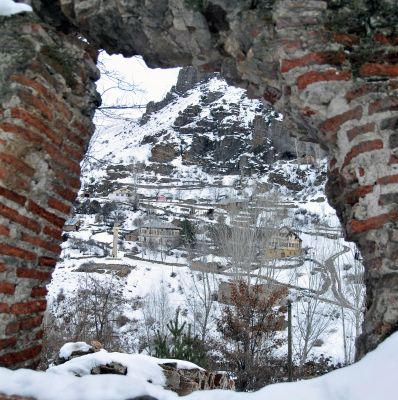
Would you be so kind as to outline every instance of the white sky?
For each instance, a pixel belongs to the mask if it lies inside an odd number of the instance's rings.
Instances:
[[[103,104],[108,105],[116,103],[119,104],[146,104],[150,101],[157,101],[161,100],[176,82],[178,74],[179,68],[167,69],[149,69],[141,57],[125,58],[119,55],[114,55],[110,56],[102,52],[100,59],[107,69],[117,72],[120,77],[124,80],[137,86],[139,90],[134,93],[129,93],[123,92],[117,89],[111,89],[115,84],[106,77],[103,74],[97,84],[97,89],[103,96]],[[129,116],[137,118],[145,111],[141,109],[142,110],[126,111],[123,113],[129,113]]]

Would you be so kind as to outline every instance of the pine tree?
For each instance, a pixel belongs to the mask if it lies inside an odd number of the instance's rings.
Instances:
[[[192,222],[187,219],[184,219],[181,224],[182,229],[181,232],[181,236],[183,243],[187,246],[194,247],[196,244],[196,232],[195,227],[192,223]]]
[[[202,342],[197,335],[193,337],[190,323],[186,328],[186,322],[180,322],[179,310],[177,310],[174,320],[170,320],[167,326],[170,335],[163,335],[158,331],[155,337],[154,343],[155,347],[155,356],[161,358],[172,358],[190,361],[203,367],[207,365],[207,358],[205,349]]]
[[[159,330],[156,333],[154,340],[154,343],[155,357],[162,358],[170,358],[171,356],[169,347],[167,343],[167,337],[166,335],[162,335]]]

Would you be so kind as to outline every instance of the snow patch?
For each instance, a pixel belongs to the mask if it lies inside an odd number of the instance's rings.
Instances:
[[[88,351],[93,347],[84,342],[69,342],[64,344],[61,348],[59,352],[59,357],[64,359],[68,359],[74,351],[75,352],[86,352]]]
[[[25,12],[31,12],[33,11],[31,7],[30,6],[26,4],[16,3],[12,0],[1,0],[0,3],[0,16],[9,16],[20,13]]]

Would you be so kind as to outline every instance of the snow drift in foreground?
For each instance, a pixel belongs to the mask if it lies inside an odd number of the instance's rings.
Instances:
[[[162,388],[165,380],[158,363],[162,360],[147,356],[112,353],[101,351],[92,355],[82,356],[60,366],[51,368],[46,372],[39,372],[23,369],[13,371],[0,367],[0,394],[32,396],[39,400],[70,400],[74,399],[85,400],[123,400],[146,394],[161,400],[177,399],[178,395]],[[292,400],[373,400],[377,398],[391,400],[396,398],[396,372],[398,368],[398,333],[395,333],[359,362],[353,365],[311,380],[271,385],[254,393],[237,393],[223,390],[201,391],[185,396],[186,400]],[[130,370],[126,376],[112,375],[84,375],[89,367],[94,368],[99,360],[104,361],[114,360],[126,365]],[[77,372],[77,367],[84,376],[80,378],[69,374]]]

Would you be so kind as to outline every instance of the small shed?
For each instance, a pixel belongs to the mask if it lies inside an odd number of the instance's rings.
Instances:
[[[124,239],[126,241],[138,241],[139,234],[139,230],[137,228],[136,230],[129,232],[125,234]]]
[[[208,272],[213,273],[218,273],[222,271],[226,268],[227,264],[227,260],[222,257],[212,255],[214,254],[210,254],[203,257],[194,258],[192,261],[190,266],[191,270],[196,271],[208,273]]]
[[[69,218],[65,223],[63,229],[66,232],[78,231],[80,227],[81,223],[81,222],[78,218],[74,217],[73,218]]]

